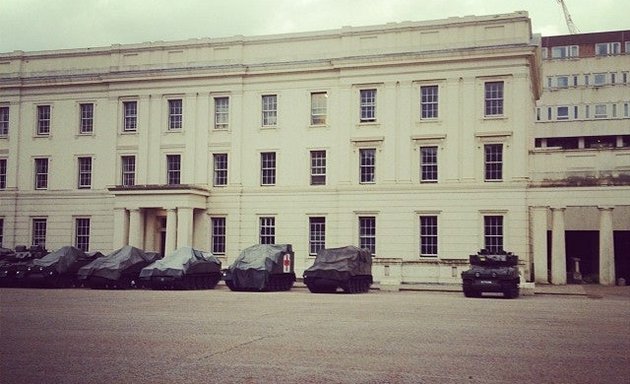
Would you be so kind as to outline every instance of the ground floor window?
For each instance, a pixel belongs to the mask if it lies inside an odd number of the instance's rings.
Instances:
[[[366,249],[370,251],[373,256],[376,252],[376,218],[373,216],[360,216],[359,219],[359,244],[360,248]]]
[[[45,248],[46,241],[47,223],[47,218],[33,218],[32,221],[32,238],[31,245],[39,245]]]
[[[309,217],[309,255],[316,255],[319,250],[325,248],[326,226],[326,217]]]
[[[77,218],[75,224],[75,247],[85,252],[89,252],[90,230],[90,218]]]
[[[420,216],[420,256],[426,257],[427,256],[434,257],[438,255],[438,220],[437,216],[432,215],[430,216]]]
[[[4,247],[3,246],[3,242],[4,226],[4,219],[2,218],[0,218],[0,248]]]
[[[259,238],[260,244],[275,244],[275,217],[260,217],[259,222]]]
[[[503,236],[504,231],[503,224],[503,216],[493,216],[484,216],[484,248],[491,252],[499,252],[503,251],[503,245],[504,241]]]
[[[214,254],[221,255],[225,254],[226,250],[226,219],[223,217],[212,217],[211,220],[211,252]]]

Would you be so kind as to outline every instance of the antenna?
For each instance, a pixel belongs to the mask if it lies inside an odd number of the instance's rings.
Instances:
[[[575,34],[579,32],[578,28],[577,27],[574,23],[572,19],[568,9],[564,1],[565,0],[556,0],[562,7],[565,20],[570,33],[571,34]]]

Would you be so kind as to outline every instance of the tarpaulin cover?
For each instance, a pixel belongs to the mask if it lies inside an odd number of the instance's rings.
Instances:
[[[140,263],[150,263],[154,261],[159,257],[157,253],[153,252],[146,252],[140,249],[130,246],[125,246],[105,256],[99,258],[84,266],[79,269],[77,274],[80,279],[85,279],[91,276],[101,277],[111,280],[118,280],[125,270]]]
[[[148,279],[155,276],[181,278],[185,274],[192,269],[197,269],[212,272],[220,272],[221,263],[220,260],[210,253],[194,249],[190,247],[182,247],[172,252],[160,260],[154,262],[140,271],[140,278]],[[205,268],[193,268],[200,265],[201,264],[208,264]]]
[[[242,289],[249,289],[264,290],[266,285],[269,274],[275,271],[282,272],[283,259],[283,255],[287,253],[291,253],[291,245],[287,244],[257,244],[244,249],[239,256],[229,268],[235,285]]]
[[[88,257],[85,253],[77,248],[72,246],[65,246],[47,255],[40,259],[36,259],[33,261],[33,265],[45,268],[54,266],[56,271],[60,274],[66,273],[75,262],[81,258]]]
[[[329,279],[342,281],[358,275],[371,275],[372,257],[368,250],[359,248],[355,246],[345,246],[347,247],[320,249],[312,266],[305,270],[304,275],[305,277]]]

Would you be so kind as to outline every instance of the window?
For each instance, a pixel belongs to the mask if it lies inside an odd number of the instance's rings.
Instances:
[[[260,237],[259,235],[260,244],[275,244],[275,217],[260,217],[259,221],[260,233],[259,231]]]
[[[7,106],[3,106],[1,107],[0,108],[0,136],[7,136],[9,131],[9,107]]]
[[[552,47],[551,52],[551,56],[553,59],[557,59],[573,57],[577,57],[579,54],[579,50],[578,46],[574,45],[570,46],[564,46]]]
[[[628,72],[623,72],[622,75],[622,82],[623,84],[627,84],[628,82]],[[627,51],[628,54],[630,54],[630,51]]]
[[[275,185],[276,181],[276,152],[262,152],[261,155],[261,185]]]
[[[598,86],[605,85],[606,83],[606,74],[602,73],[597,73],[599,74],[594,74],[594,79],[593,84],[594,86]]]
[[[48,158],[36,158],[35,161],[35,189],[48,189]]]
[[[217,130],[225,130],[229,128],[229,97],[215,97],[214,100],[215,105],[215,109],[214,116],[215,114],[214,123],[214,128]]]
[[[32,221],[32,236],[31,245],[39,245],[45,248],[46,241],[47,225],[47,219],[43,218],[33,218]]]
[[[0,248],[4,247],[3,246],[3,242],[4,226],[4,219],[2,218],[0,218]]]
[[[630,103],[626,103],[628,102],[624,103],[624,117],[630,117]]]
[[[585,105],[585,118],[590,118],[590,107],[589,105]]]
[[[359,152],[360,162],[359,166],[360,170],[360,183],[375,183],[375,162],[376,150],[371,148],[369,149],[360,149]]]
[[[433,119],[438,118],[438,88],[437,84],[432,86],[421,86],[421,119]]]
[[[607,118],[607,105],[605,104],[597,104],[599,105],[595,105],[595,111],[594,116],[596,119],[599,118]]]
[[[92,157],[78,157],[78,189],[87,189],[91,188],[92,161]]]
[[[274,126],[278,125],[277,124],[277,95],[262,95],[262,127]]]
[[[213,154],[213,168],[214,172],[213,179],[213,186],[226,186],[228,183],[228,155],[223,153],[224,154]]]
[[[328,96],[326,92],[315,92],[311,94],[311,125],[325,125],[327,122],[327,106]]]
[[[82,134],[89,134],[93,133],[94,113],[94,105],[91,103],[83,103],[79,105],[80,112],[79,133]]]
[[[572,118],[577,119],[578,119],[579,115],[578,110],[579,112],[579,110],[578,106],[574,106],[574,117]]]
[[[484,144],[485,160],[485,181],[502,181],[502,167],[503,163],[502,158],[502,151],[503,147],[502,144]]]
[[[595,44],[595,52],[597,56],[613,55],[622,53],[620,51],[621,46],[619,42],[612,42],[608,43],[599,43]]]
[[[438,254],[438,233],[437,216],[420,216],[420,256],[425,256],[436,257]]]
[[[616,73],[610,73],[610,82],[611,84],[615,84],[616,82]]]
[[[172,99],[168,101],[168,130],[181,130],[183,126],[182,122],[183,118],[183,103],[181,99]]]
[[[569,108],[566,106],[560,106],[558,107],[557,108],[557,112],[556,119],[559,120],[568,120],[569,118]]]
[[[490,252],[503,252],[503,216],[484,216],[484,248]]]
[[[584,85],[587,86],[590,84],[590,76],[587,74],[585,74],[584,77]]]
[[[36,135],[50,135],[51,113],[51,105],[41,105],[37,107],[37,126]]]
[[[573,86],[576,87],[578,86],[578,76],[576,75],[571,76],[573,77]]]
[[[0,190],[2,190],[6,189],[7,171],[7,159],[0,159]]]
[[[568,84],[569,82],[568,76],[558,76],[556,79],[556,84],[558,88],[568,88]]]
[[[503,115],[503,106],[504,102],[503,97],[503,91],[504,85],[503,81],[499,81],[495,82],[485,82],[485,116],[496,116]]]
[[[167,185],[179,185],[181,180],[181,155],[167,155]]]
[[[367,122],[376,122],[376,89],[367,89],[365,90],[360,90],[360,122],[364,123]]]
[[[420,181],[424,183],[433,183],[438,181],[438,171],[437,146],[429,146],[425,147],[420,147]]]
[[[123,104],[123,132],[135,132],[137,129],[137,101],[124,101]]]
[[[123,186],[131,186],[135,185],[135,156],[121,156],[121,182]]]
[[[326,221],[325,217],[309,217],[309,255],[316,255],[319,250],[325,248],[326,228]]]
[[[373,216],[360,216],[359,219],[359,247],[365,249],[369,250],[373,256],[376,252],[376,218]]]
[[[322,150],[318,150],[310,152],[311,166],[311,185],[326,185],[326,151]]]
[[[611,105],[612,109],[612,113],[611,113],[613,118],[616,118],[617,116],[617,104],[613,104]]]
[[[211,217],[211,253],[218,255],[224,255],[226,252],[226,219],[223,217]]]
[[[75,247],[85,252],[89,252],[90,230],[90,218],[77,218],[75,221]]]
[[[626,41],[625,44],[625,48],[624,52],[627,54],[630,54],[630,41]]]

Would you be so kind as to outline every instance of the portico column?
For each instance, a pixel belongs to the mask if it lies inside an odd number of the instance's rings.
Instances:
[[[138,248],[143,248],[142,239],[142,234],[143,230],[141,220],[141,216],[140,209],[129,209],[129,245]]]
[[[613,207],[598,207],[600,214],[599,243],[599,282],[603,285],[615,285],[615,271],[614,248],[613,223],[612,215]]]
[[[177,233],[177,213],[175,209],[167,209],[166,231],[165,252],[165,256],[171,252],[176,249]]]
[[[565,208],[552,208],[552,241],[551,264],[551,283],[557,285],[565,285],[567,281],[566,254],[565,239],[565,229],[564,214]]]
[[[183,246],[191,247],[193,238],[193,208],[187,207],[179,207],[177,211],[177,247],[185,247]]]
[[[534,268],[535,282],[545,284],[549,282],[548,277],[547,248],[547,207],[539,207],[531,207],[531,237]]]
[[[114,223],[112,247],[114,250],[122,247],[127,244],[128,240],[127,212],[124,208],[114,208]]]

